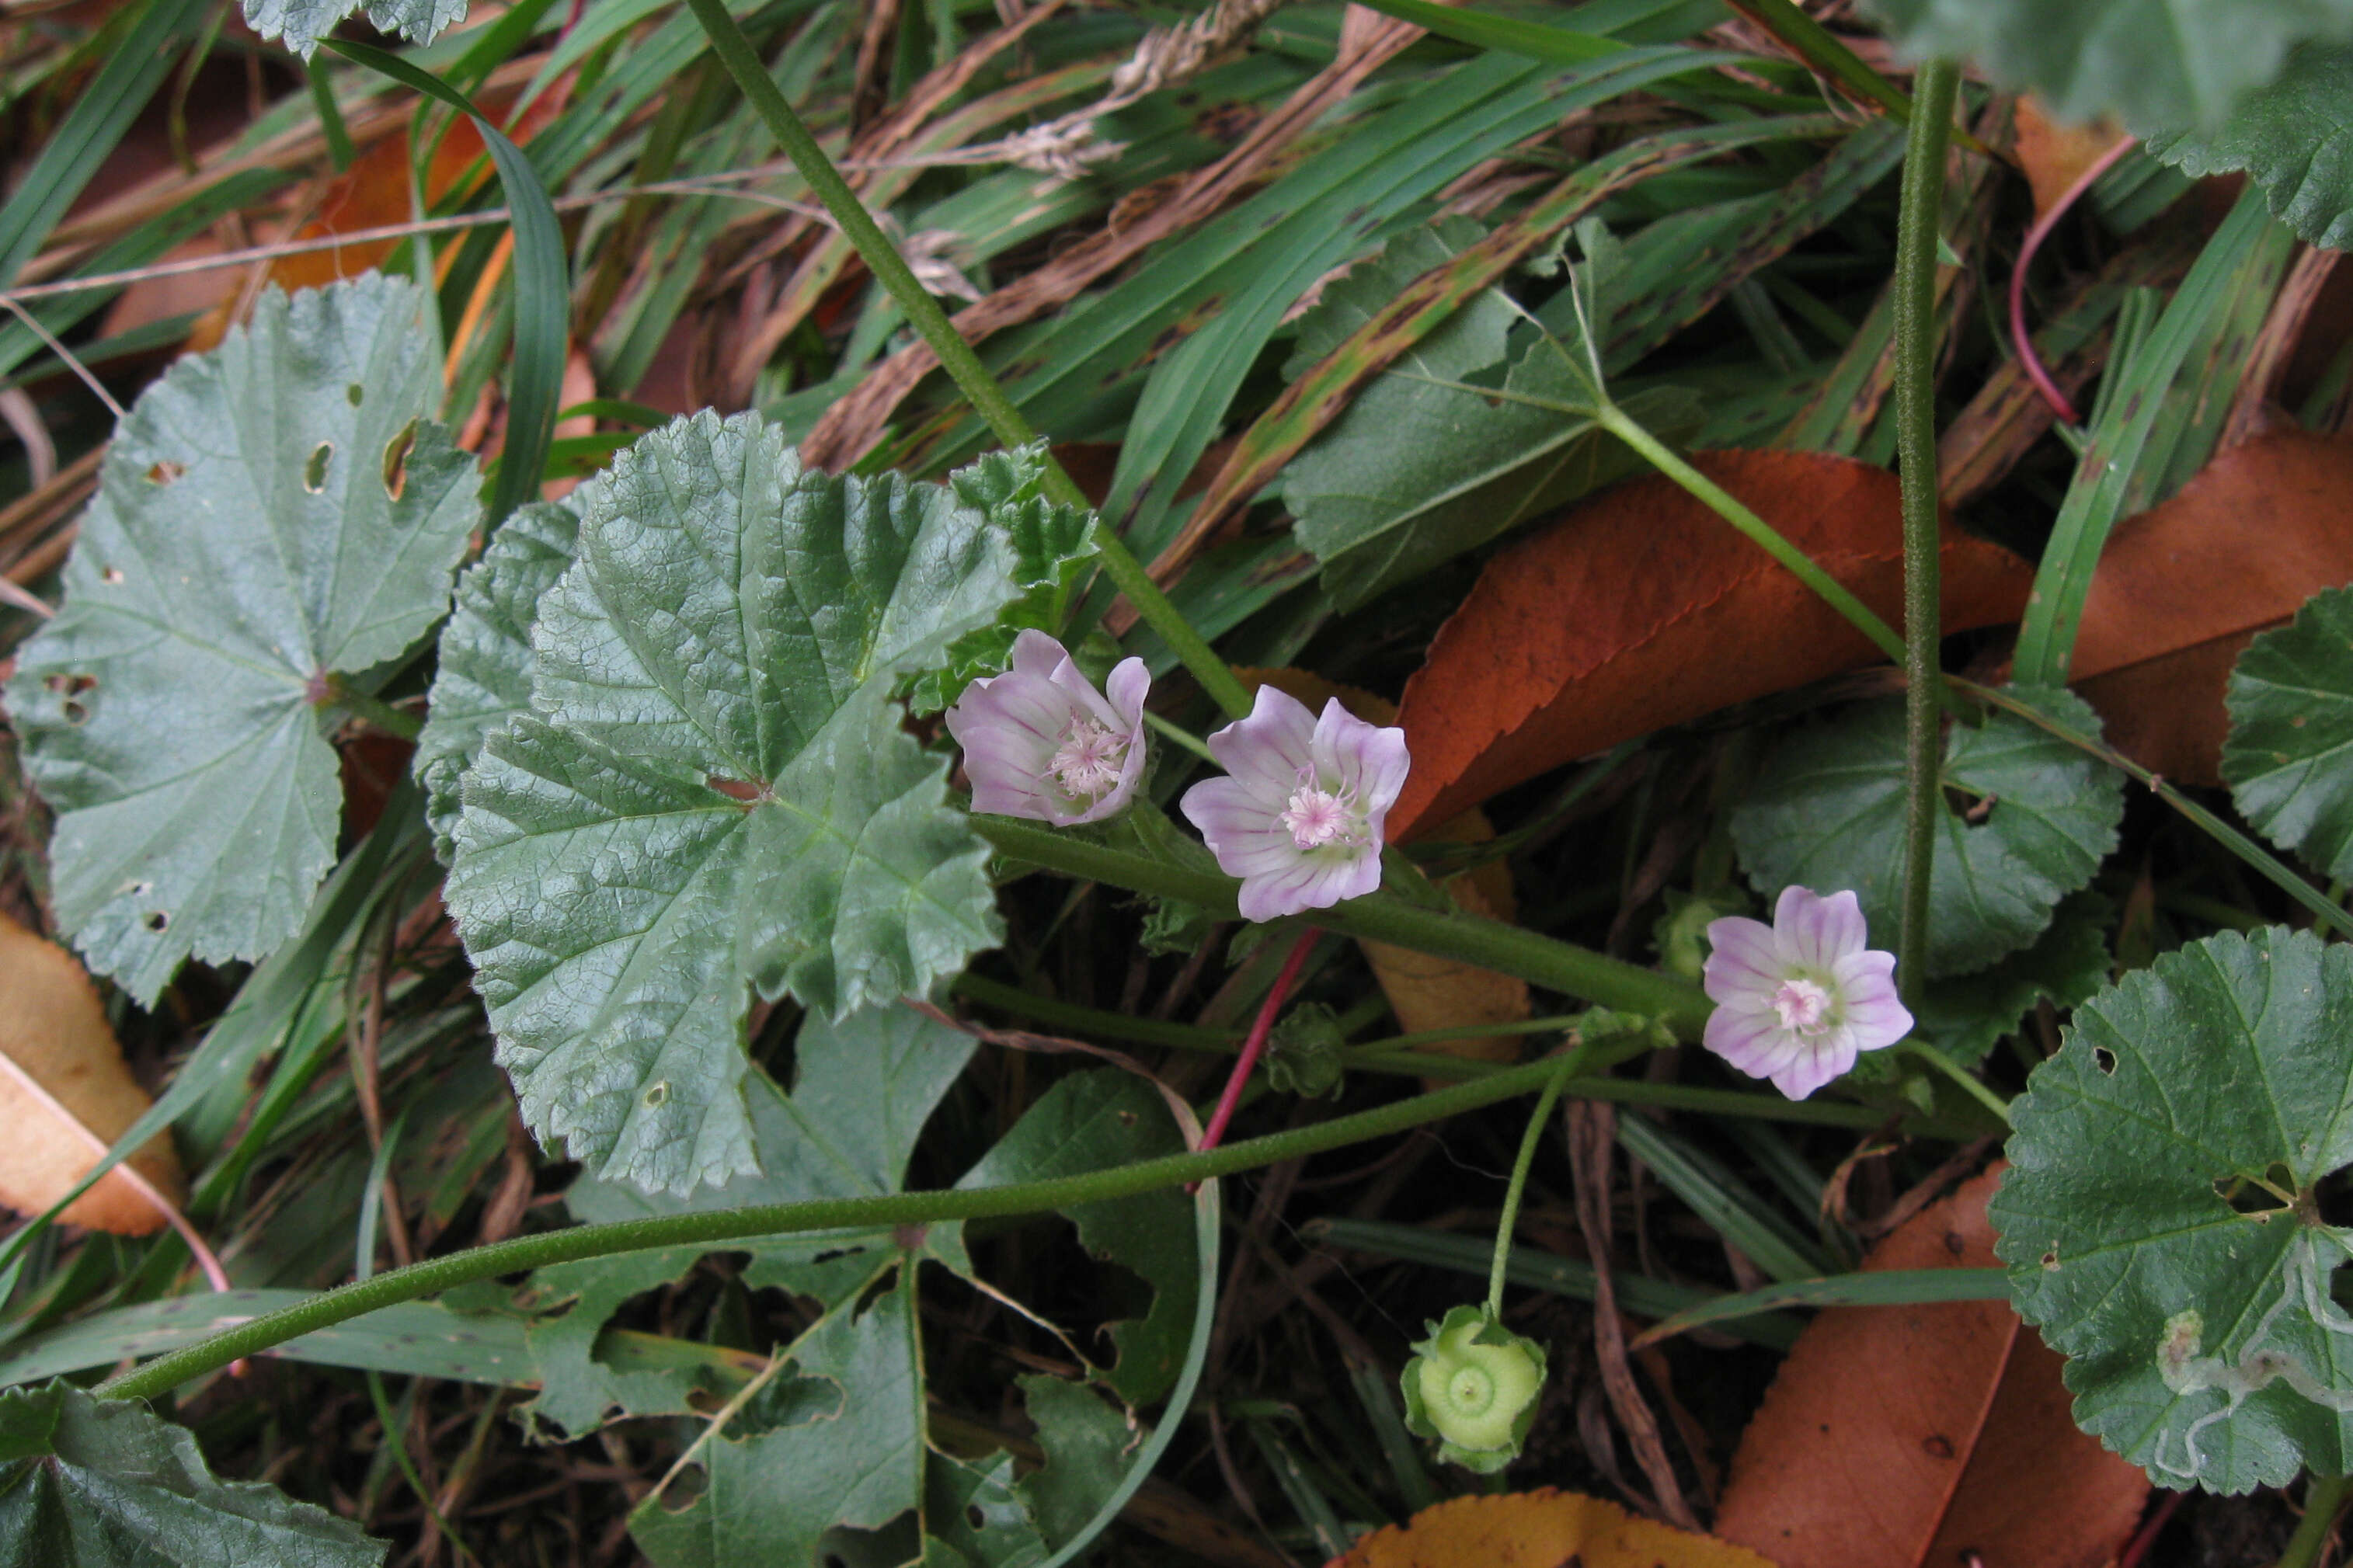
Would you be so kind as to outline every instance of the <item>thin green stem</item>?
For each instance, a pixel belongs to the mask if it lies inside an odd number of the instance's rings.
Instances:
[[[1145,722],[1155,732],[1188,752],[1214,765],[1217,760],[1203,740],[1155,713],[1146,710],[1144,714]]]
[[[1102,1171],[1021,1184],[754,1205],[577,1226],[481,1247],[380,1273],[244,1323],[110,1379],[101,1388],[108,1398],[151,1398],[238,1359],[385,1307],[429,1296],[471,1281],[588,1258],[670,1247],[712,1246],[754,1237],[844,1230],[861,1231],[1055,1211],[1195,1183],[1378,1138],[1537,1090],[1558,1073],[1548,1059],[1334,1120],[1201,1152],[1171,1155]]]
[[[1567,1049],[1558,1055],[1556,1070],[1543,1089],[1528,1121],[1505,1193],[1497,1227],[1486,1306],[1491,1318],[1499,1317],[1519,1209],[1534,1157],[1550,1113],[1585,1054],[1581,1047]]]
[[[2006,1125],[2010,1124],[2010,1106],[1988,1086],[1932,1047],[1915,1040],[1905,1040],[1898,1048],[1905,1054],[1922,1061],[1959,1087],[1992,1112]]]
[[[1935,841],[1943,809],[1940,795],[1942,749],[1939,500],[1934,374],[1938,346],[1936,305],[1938,225],[1947,150],[1959,76],[1952,61],[1929,60],[1916,73],[1901,191],[1893,298],[1895,355],[1894,395],[1902,497],[1905,638],[1902,660],[1906,677],[1906,772],[1904,892],[1897,950],[1897,976],[1907,1001],[1916,1004],[1926,979]]]
[[[2352,1478],[2315,1475],[2308,1479],[2304,1501],[2304,1513],[2300,1523],[2277,1562],[2276,1568],[2316,1568],[2337,1513],[2342,1510]]]
[[[1037,434],[934,298],[923,287],[785,97],[723,0],[687,0],[721,61],[819,201],[976,412],[1006,447],[1020,447],[1037,439]],[[1239,718],[1250,710],[1251,698],[1230,670],[1174,606],[1113,529],[1098,529],[1099,564],[1136,610],[1229,714]],[[1087,499],[1049,450],[1044,485],[1048,500],[1082,510],[1092,510]]]
[[[1316,912],[1316,924],[1340,934],[1379,941],[1432,955],[1453,958],[1612,1008],[1658,1018],[1682,1039],[1695,1039],[1714,1005],[1697,986],[1679,977],[1638,966],[1514,926],[1458,912],[1423,909],[1384,890]],[[1238,919],[1234,879],[1011,818],[975,815],[971,819],[976,831],[1009,857],[1085,879],[1193,902],[1219,919]]]
[[[1893,629],[1869,607],[1758,515],[1681,458],[1614,404],[1604,404],[1593,413],[1594,420],[1739,531],[1827,602],[1892,659],[1900,662],[1905,658],[1905,645]]]

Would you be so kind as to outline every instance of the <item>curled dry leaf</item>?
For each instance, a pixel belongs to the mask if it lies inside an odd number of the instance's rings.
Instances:
[[[2015,110],[2016,153],[2031,186],[2037,219],[2046,216],[2063,194],[2126,133],[2111,120],[2104,118],[2086,123],[2070,123],[2053,119],[2039,96],[2029,92],[2019,99]]]
[[[2307,598],[2324,589],[2353,583],[2353,440],[2283,431],[2226,449],[2168,501],[2117,525],[2098,564],[2082,616],[2071,672],[2073,682],[2103,715],[2107,740],[2137,761],[2177,783],[2218,784],[2220,749],[2229,724],[2222,696],[2232,666],[2255,634],[2286,623]]]
[[[1368,940],[1360,945],[1404,1033],[1517,1022],[1532,1016],[1528,984],[1516,977]],[[1315,710],[1335,696],[1356,716],[1383,726],[1397,722],[1397,706],[1379,696],[1294,669],[1245,670],[1237,672],[1247,686],[1271,684]],[[1509,922],[1516,917],[1516,904],[1508,865],[1499,859],[1446,879],[1441,886],[1459,906],[1470,912]],[[1480,1060],[1514,1060],[1524,1044],[1521,1036],[1496,1035],[1439,1042],[1426,1047],[1442,1054]],[[1484,842],[1495,835],[1484,814],[1472,810],[1461,815],[1425,837],[1467,843]]]
[[[1715,1524],[1722,1536],[1771,1555],[1785,1568],[1946,1568],[1975,1553],[1989,1564],[2033,1563],[2039,1568],[2095,1568],[2110,1561],[2139,1517],[2148,1490],[2145,1475],[2074,1426],[2058,1356],[1999,1300],[1824,1310],[1800,1337],[1741,1440]],[[1998,1267],[1985,1205],[2000,1180],[1999,1170],[1977,1177],[1903,1225],[1868,1256],[1864,1269]]]
[[[1881,660],[1878,650],[1826,604],[1707,508],[1663,477],[1651,476],[1604,491],[1491,561],[1466,602],[1435,637],[1424,666],[1408,684],[1400,710],[1415,764],[1389,823],[1393,837],[1416,837],[1508,787],[1625,740],[1727,706]],[[1894,474],[1857,461],[1814,453],[1733,451],[1696,454],[1694,464],[1766,519],[1883,617],[1897,618],[1901,596],[1900,491]],[[2031,568],[2009,552],[1946,527],[1942,548],[1944,626],[1954,631],[2014,620],[2031,584]]]
[[[95,990],[80,964],[67,952],[0,915],[0,1203],[25,1215],[45,1212],[95,1164],[100,1154],[153,1103],[131,1076]],[[113,1172],[63,1212],[63,1221],[126,1235],[147,1235],[162,1227],[166,1218],[129,1179]],[[160,1134],[131,1157],[131,1163],[175,1204],[183,1194],[183,1175],[167,1135]]]
[[[1610,1502],[1548,1489],[1524,1493],[1457,1499],[1423,1510],[1405,1524],[1369,1533],[1325,1568],[1775,1568],[1771,1561],[1748,1549],[1633,1516]]]

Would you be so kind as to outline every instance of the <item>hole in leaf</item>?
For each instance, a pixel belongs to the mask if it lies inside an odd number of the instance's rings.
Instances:
[[[413,419],[387,443],[384,454],[382,467],[382,478],[387,498],[398,500],[405,490],[406,459],[415,446],[416,423]]]
[[[2312,1191],[2310,1207],[2313,1215],[2324,1225],[2338,1227],[2353,1226],[2353,1167],[2348,1167],[2329,1173],[2316,1184]]]
[[[661,1505],[667,1512],[681,1513],[689,1510],[700,1501],[708,1486],[708,1472],[699,1465],[690,1467],[673,1477],[660,1493]]]
[[[322,442],[313,449],[305,464],[303,480],[305,489],[313,494],[322,493],[324,489],[333,449],[332,443]]]
[[[2042,1268],[2047,1270],[2056,1270],[2060,1265],[2060,1259],[2057,1251],[2054,1247],[2043,1253],[2040,1260]]]
[[[118,585],[125,581],[125,574],[120,568],[107,567],[100,574],[103,582],[111,585]]]
[[[965,1511],[967,1522],[970,1528],[976,1532],[987,1528],[987,1521],[985,1512],[977,1504],[969,1504]]]
[[[670,1086],[667,1080],[658,1080],[643,1091],[640,1101],[649,1109],[657,1109],[665,1103],[670,1094]]]
[[[167,485],[180,478],[185,472],[184,465],[164,458],[151,465],[145,476],[150,482],[159,485]]]
[[[2113,1075],[2116,1069],[2117,1059],[2114,1052],[2104,1047],[2094,1047],[2093,1053],[2095,1065],[2104,1075]]]
[[[171,918],[166,910],[154,910],[142,917],[141,923],[148,931],[161,933],[168,929]]]
[[[1943,786],[1943,795],[1947,808],[1969,826],[1981,826],[1988,821],[1998,801],[1999,796],[1989,794],[1981,795],[1955,784],[1947,784]]]
[[[69,699],[62,704],[62,712],[69,725],[78,727],[87,722],[90,712],[86,705],[78,700]]]
[[[2286,1212],[2291,1201],[2282,1194],[2295,1192],[2295,1179],[2283,1164],[2274,1163],[2259,1180],[2237,1173],[2216,1178],[2213,1184],[2216,1194],[2235,1213],[2267,1220],[2272,1214]]]
[[[364,400],[364,386],[357,382],[347,384],[346,395],[348,403],[354,407],[360,406]]]
[[[86,674],[53,674],[45,678],[43,683],[47,689],[63,696],[72,696],[96,688],[99,683],[96,677]]]

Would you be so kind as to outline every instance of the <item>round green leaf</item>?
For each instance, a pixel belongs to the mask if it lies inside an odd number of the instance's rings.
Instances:
[[[2036,89],[2063,119],[2078,121],[2113,113],[2137,132],[2220,123],[2238,100],[2274,79],[2289,49],[2309,39],[2343,40],[2353,36],[2353,0],[1869,0],[1869,6],[1910,58],[1936,56],[1968,60],[2003,89]]]
[[[2078,1423],[2165,1485],[2232,1492],[2287,1482],[2306,1465],[2319,1474],[2345,1474],[2353,1444],[2353,1322],[2330,1295],[2331,1272],[2348,1258],[2348,1233],[2323,1222],[2319,1184],[2353,1157],[2353,949],[2275,927],[2193,942],[2078,1007],[2061,1052],[2037,1068],[2013,1111],[2012,1167],[1990,1207],[2019,1312],[2066,1356]]]
[[[2278,79],[2250,95],[2210,135],[2180,131],[2150,137],[2146,145],[2150,154],[2195,176],[2244,172],[2267,190],[2272,214],[2314,245],[2342,250],[2353,243],[2353,129],[2342,109],[2353,97],[2353,44],[2316,42],[2297,49]]]
[[[528,710],[534,665],[529,637],[540,601],[575,557],[581,493],[603,483],[600,476],[580,488],[568,504],[537,503],[524,507],[501,525],[480,560],[459,576],[452,615],[440,634],[437,674],[429,694],[429,716],[418,741],[414,770],[427,796],[427,815],[435,835],[437,851],[446,864],[451,854],[450,836],[460,810],[460,776],[479,752],[483,735]]]
[[[51,847],[57,914],[93,969],[113,975],[142,1003],[151,1003],[187,955],[212,961],[261,957],[292,934],[332,858],[341,800],[336,758],[322,730],[328,676],[363,671],[400,656],[446,611],[451,574],[479,517],[472,460],[423,417],[440,399],[439,362],[420,293],[406,281],[373,275],[322,289],[262,295],[248,328],[231,331],[216,352],[185,357],[142,394],[111,446],[67,570],[64,610],[26,646],[5,693],[33,779],[59,815]]]
[[[362,9],[362,0],[243,0],[243,14],[248,24],[264,37],[277,37],[306,60],[342,20]],[[370,24],[381,34],[397,33],[417,43],[428,43],[443,30],[466,17],[468,0],[369,0],[364,8]]]
[[[1927,973],[1938,977],[1978,970],[2036,940],[2061,898],[2084,886],[2115,845],[2123,805],[2121,775],[2025,721],[1997,710],[1976,728],[1955,724],[1948,731],[1944,768],[1945,794],[1967,796],[1962,811],[1946,797],[1937,827],[1932,880]],[[1768,757],[1746,801],[1731,817],[1733,837],[1752,881],[1768,899],[1791,883],[1823,891],[1853,889],[1881,945],[1892,946],[1901,905],[1905,773],[1903,703],[1894,700],[1865,704],[1790,736]],[[2037,690],[2020,694],[2076,728],[2096,731],[2097,719],[2082,700],[2065,692]]]
[[[1018,590],[1005,535],[945,488],[804,472],[783,432],[749,414],[723,421],[707,412],[650,434],[620,457],[582,512],[576,562],[544,597],[533,639],[533,711],[491,732],[464,779],[448,892],[529,1126],[602,1177],[677,1194],[755,1170],[741,1034],[752,988],[833,1015],[923,992],[998,937],[985,845],[945,799],[946,762],[906,734],[889,693],[965,634],[991,624]]]
[[[2301,856],[2313,868],[2334,879],[2353,875],[2353,589],[2331,589],[2316,595],[2300,609],[2292,625],[2257,637],[2242,656],[2229,683],[2226,701],[2232,721],[2221,756],[2221,770],[2242,815],[2273,842]]]

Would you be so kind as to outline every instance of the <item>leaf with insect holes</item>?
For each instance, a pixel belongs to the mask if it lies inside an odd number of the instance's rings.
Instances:
[[[600,1177],[680,1194],[756,1169],[742,1083],[744,1020],[753,991],[834,1016],[923,993],[998,937],[985,843],[946,799],[946,760],[908,735],[890,692],[966,633],[989,625],[1017,593],[1010,546],[979,512],[943,487],[805,472],[782,431],[752,414],[723,420],[708,411],[647,435],[619,456],[583,510],[575,562],[542,601],[533,637],[533,710],[489,735],[464,778],[448,891],[527,1125]]]
[[[2026,1095],[2012,1103],[2011,1169],[1989,1207],[2019,1313],[2065,1355],[2077,1422],[2165,1486],[2232,1492],[2284,1484],[2301,1469],[2342,1476],[2353,1459],[2353,1322],[2330,1292],[2336,1269],[2353,1257],[2353,1234],[2328,1223],[2324,1182],[2353,1161],[2353,1062],[2341,1047],[2353,1030],[2353,949],[2278,927],[2199,939],[2079,1005],[2061,1051],[2032,1072]]]
[[[265,38],[279,38],[306,61],[340,22],[363,9],[359,0],[243,0],[243,13],[248,25]],[[442,31],[466,17],[469,0],[369,0],[364,8],[368,22],[381,34],[397,33],[416,43],[429,43]]]
[[[1945,798],[1935,837],[1927,964],[1931,978],[1970,973],[2034,942],[2063,896],[2084,887],[2115,845],[2123,807],[2121,774],[2021,719],[1996,710],[1976,726],[1954,724],[1945,745],[1944,785],[1971,797],[1961,811]],[[1768,898],[1792,883],[1824,892],[1853,889],[1880,946],[1891,946],[1900,907],[1905,776],[1903,703],[1892,700],[1862,705],[1790,735],[1767,757],[1748,796],[1731,816],[1731,833],[1751,881]],[[2097,721],[2082,700],[2066,692],[2021,689],[2018,694],[2081,730],[2095,730]]]
[[[100,1399],[58,1379],[40,1388],[0,1391],[0,1568],[213,1568],[223,1563],[262,1568],[377,1568],[388,1549],[341,1518],[261,1483],[219,1481],[211,1472],[190,1433],[158,1417],[142,1402]]]
[[[2343,109],[2353,95],[2353,42],[2308,43],[2292,54],[2282,74],[2244,99],[2211,132],[2169,132],[2148,138],[2146,149],[2155,157],[2196,176],[2244,172],[2267,191],[2273,215],[2311,244],[2342,251],[2353,244],[2353,127]]]
[[[1001,611],[995,624],[955,639],[938,668],[920,675],[910,690],[911,709],[921,716],[951,707],[973,680],[1001,672],[1008,667],[1014,640],[1024,628],[1060,635],[1074,589],[1096,553],[1094,513],[1049,502],[1041,493],[1048,447],[1041,440],[1014,450],[991,452],[948,477],[948,484],[964,502],[981,510],[991,528],[1001,531],[1011,547],[1020,595]]]
[[[575,558],[580,510],[604,482],[601,474],[586,482],[564,503],[534,503],[522,508],[501,525],[480,559],[459,577],[453,612],[440,633],[436,677],[429,694],[428,717],[417,743],[413,769],[427,795],[427,816],[435,834],[437,853],[446,865],[451,855],[450,836],[461,809],[460,780],[487,733],[529,710],[532,677],[537,666],[529,639],[541,600]]]
[[[2222,754],[2222,770],[2239,810],[2253,826],[2332,879],[2353,876],[2353,589],[2329,589],[2316,595],[2300,609],[2291,626],[2257,637],[2242,656],[2229,683],[2227,700],[2232,723]]]
[[[23,649],[5,695],[33,779],[58,816],[51,847],[57,916],[91,965],[150,1005],[186,956],[215,962],[263,957],[293,933],[332,859],[342,794],[328,738],[329,678],[369,670],[406,651],[447,609],[451,575],[479,516],[474,463],[424,417],[440,400],[440,366],[424,294],[404,280],[372,275],[323,289],[261,295],[248,327],[230,333],[216,352],[183,357],[140,397],[109,449],[65,574],[66,605]]]
[[[1974,63],[2000,88],[2038,89],[2059,118],[2077,121],[2112,113],[2137,132],[2217,125],[2245,96],[2276,79],[2290,49],[2309,40],[2343,41],[2353,37],[2353,0],[1867,0],[1907,58],[1944,57]]]

